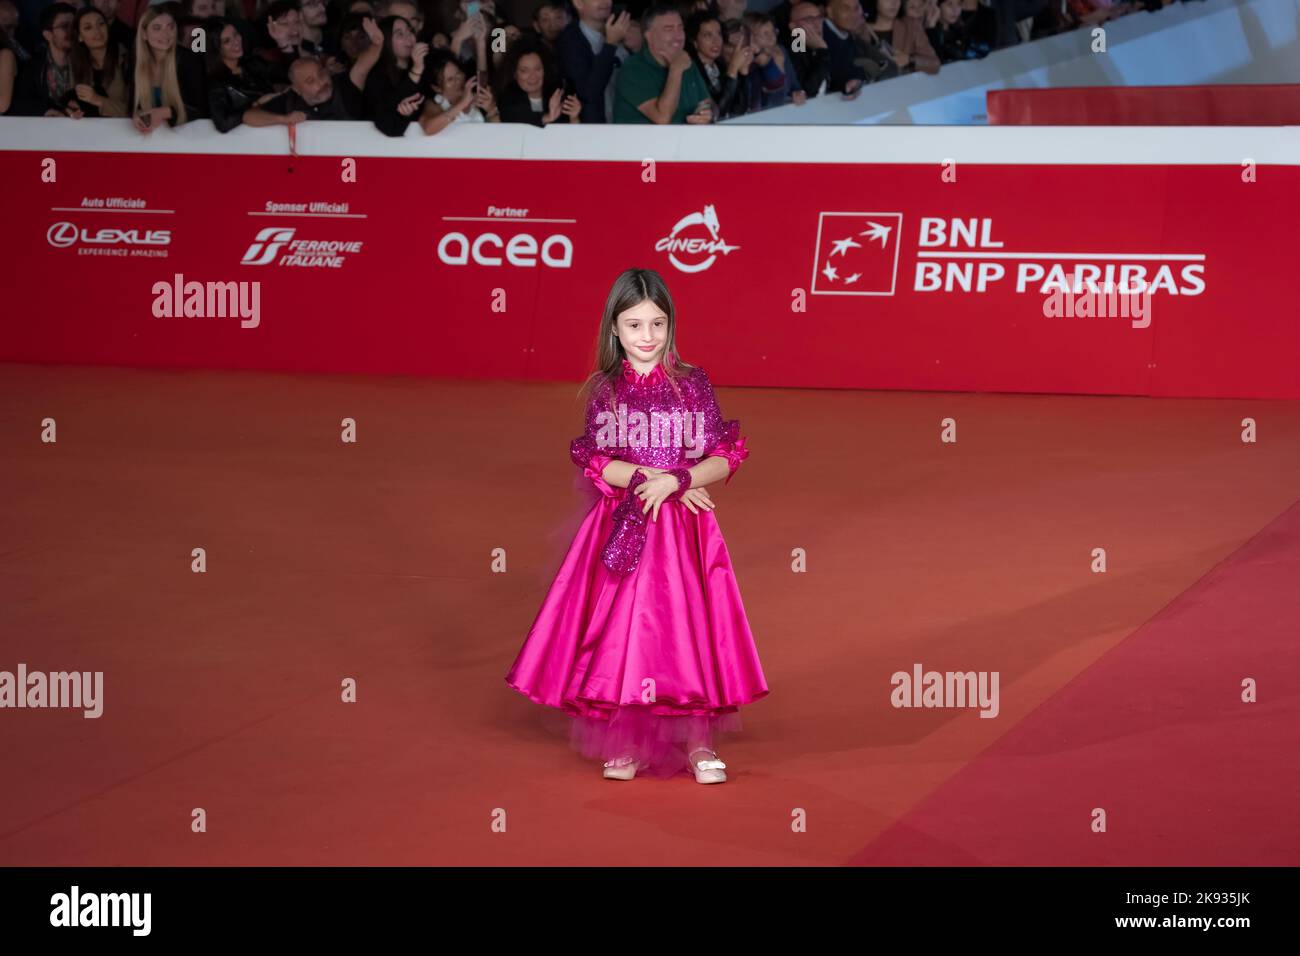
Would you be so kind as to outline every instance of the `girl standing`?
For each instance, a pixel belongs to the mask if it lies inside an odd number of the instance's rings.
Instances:
[[[725,767],[714,748],[717,733],[741,729],[739,708],[769,693],[730,560],[705,485],[731,477],[748,454],[736,420],[723,421],[707,373],[682,362],[676,351],[674,305],[662,278],[653,270],[627,269],[609,292],[598,335],[598,370],[589,378],[585,433],[571,442],[570,457],[601,494],[578,530],[506,680],[511,687],[540,704],[570,715],[570,742],[585,756],[604,760],[603,777],[628,781],[641,771],[665,777],[690,769],[699,783],[725,782]]]

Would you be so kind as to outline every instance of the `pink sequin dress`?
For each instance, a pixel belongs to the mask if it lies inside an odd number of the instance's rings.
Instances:
[[[611,487],[600,475],[611,458],[664,469],[691,467],[716,454],[728,458],[728,483],[748,453],[737,420],[723,421],[708,376],[698,366],[674,383],[660,366],[641,376],[625,358],[616,388],[602,380],[593,391],[587,407],[585,433],[571,442],[570,457],[601,494],[579,527],[505,681],[535,702],[569,715],[570,742],[583,756],[609,761],[625,755],[635,756],[644,772],[666,777],[687,769],[687,748],[714,747],[717,733],[741,729],[739,708],[767,695],[768,689],[725,543],[714,513],[700,509],[694,514],[681,501],[664,501],[655,520],[646,522],[644,541],[633,571],[621,575],[602,562],[617,507],[628,489]],[[636,432],[634,411],[665,423],[674,412],[697,426],[693,429]],[[617,417],[625,406],[629,428],[622,432],[600,417],[603,410]]]

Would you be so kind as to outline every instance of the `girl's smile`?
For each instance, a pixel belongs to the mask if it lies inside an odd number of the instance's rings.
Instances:
[[[617,318],[616,333],[625,355],[638,373],[645,374],[652,370],[662,357],[668,338],[667,315],[648,299],[621,313]]]

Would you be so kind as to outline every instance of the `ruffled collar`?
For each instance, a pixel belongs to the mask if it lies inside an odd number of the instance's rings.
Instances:
[[[637,372],[628,359],[624,357],[622,364],[623,380],[638,386],[647,386],[666,381],[668,377],[664,371],[662,363],[657,364],[650,372],[642,374]]]

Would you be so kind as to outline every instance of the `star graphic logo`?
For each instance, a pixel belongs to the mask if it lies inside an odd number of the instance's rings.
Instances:
[[[878,295],[885,296],[894,295],[902,221],[902,213],[873,213],[821,212],[819,218],[812,287],[812,294]]]

